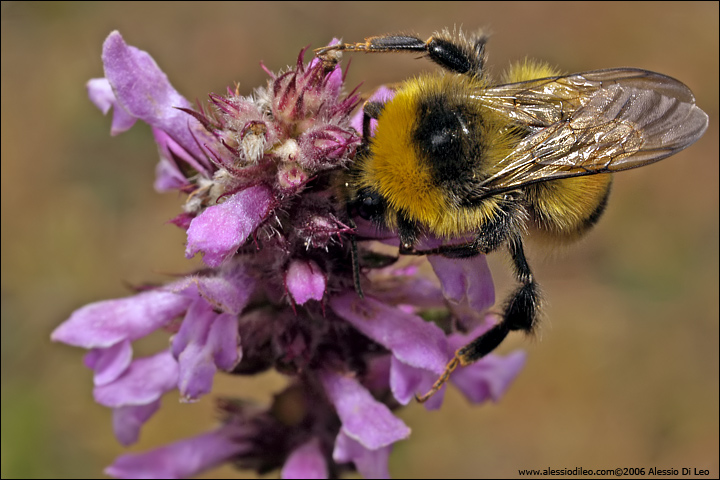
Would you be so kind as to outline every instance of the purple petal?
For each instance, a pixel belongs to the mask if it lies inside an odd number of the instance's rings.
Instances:
[[[285,276],[285,285],[288,291],[292,296],[296,304],[301,305],[311,299],[320,301],[323,297],[326,287],[326,279],[324,273],[314,261],[293,260],[290,264]]]
[[[212,321],[217,315],[213,310],[211,305],[202,298],[196,298],[188,309],[184,319],[178,332],[173,336],[171,344],[171,351],[174,357],[178,358],[183,351],[187,348],[190,343],[201,341],[203,344],[206,338]]]
[[[484,255],[480,255],[471,258],[457,259],[452,259],[437,255],[428,255],[428,259],[441,283],[443,294],[453,307],[453,313],[469,328],[473,327],[483,318],[480,314],[494,304],[495,298],[492,277]]]
[[[205,158],[206,155],[199,146],[207,143],[216,144],[215,140],[198,121],[177,108],[192,108],[191,104],[173,88],[167,77],[148,53],[126,44],[119,32],[113,31],[104,42],[102,56],[106,77],[112,87],[118,102],[128,113],[168,133],[175,141],[196,158]]]
[[[228,425],[208,433],[187,439],[144,453],[123,455],[116,459],[114,463],[104,471],[108,475],[121,478],[188,478],[199,474],[224,462],[228,461],[233,457],[247,451],[251,446],[237,439],[239,435],[237,426]]]
[[[326,75],[324,82],[325,82],[325,89],[329,98],[333,104],[336,102],[342,88],[343,82],[343,77],[342,70],[338,62],[333,71]],[[308,68],[312,68],[319,62],[320,58],[314,57],[308,65]],[[340,39],[334,37],[327,46],[335,45],[341,43]]]
[[[422,404],[426,410],[431,411],[440,409],[444,400],[446,389],[446,385],[443,385],[440,390]],[[437,375],[433,375],[427,371],[423,371],[423,377],[416,391],[417,395],[422,395],[430,391],[434,384],[438,379]]]
[[[386,405],[375,400],[372,396],[357,380],[326,370],[321,376],[322,383],[342,422],[342,430],[345,434],[361,443],[365,447],[372,450],[387,446],[410,435],[410,430],[401,420],[394,416]]]
[[[160,407],[161,403],[160,399],[145,405],[118,407],[113,410],[113,429],[116,437],[121,444],[125,446],[131,445],[137,442],[141,428],[152,416]]]
[[[364,478],[373,479],[385,479],[390,478],[388,467],[388,459],[392,449],[391,445],[372,450],[365,447],[341,431],[336,438],[335,447],[333,453],[333,459],[338,463],[353,462],[358,471]]]
[[[214,375],[219,367],[225,370],[231,370],[240,359],[237,317],[229,314],[217,314],[208,303],[199,298],[189,309],[180,329],[173,339],[172,346],[172,351],[179,363],[179,378],[178,387],[185,400],[192,401],[211,391]]]
[[[242,264],[235,264],[221,271],[217,271],[214,276],[196,276],[188,277],[182,281],[173,284],[173,291],[191,298],[201,297],[217,311],[228,313],[235,315],[240,314],[246,306],[254,289],[256,281]]]
[[[172,341],[172,353],[177,358],[179,365],[179,378],[178,387],[183,397],[188,401],[195,399],[211,390],[214,375],[217,369],[213,360],[205,349],[207,339],[212,322],[217,316],[209,304],[202,299],[198,299],[189,309],[180,329]]]
[[[87,83],[88,95],[91,101],[106,115],[110,108],[114,107],[112,124],[111,129],[111,135],[115,136],[131,128],[136,123],[137,118],[129,114],[118,102],[107,78],[99,78],[97,79],[92,79]]]
[[[211,267],[217,267],[234,254],[269,214],[273,203],[273,197],[271,192],[267,187],[259,185],[244,190],[229,197],[224,203],[209,207],[198,216],[193,219],[188,230],[188,244],[186,250],[186,257],[190,258],[198,252],[204,252],[204,262]]]
[[[146,405],[159,399],[164,393],[173,389],[177,386],[178,378],[178,367],[177,363],[168,350],[152,356],[138,359],[132,362],[125,372],[117,379],[111,383],[95,387],[94,394],[96,402],[105,406],[114,408],[135,405]]]
[[[335,103],[340,93],[343,83],[343,74],[342,70],[338,64],[333,71],[328,74],[325,79],[325,88],[326,94],[331,103]]]
[[[93,349],[86,354],[84,361],[85,365],[94,371],[94,384],[97,386],[109,383],[116,379],[125,371],[132,361],[132,347],[129,340],[124,340],[110,347]]]
[[[167,222],[173,224],[182,229],[186,231],[189,227],[191,222],[195,217],[195,215],[187,212],[183,212],[177,216]]]
[[[180,171],[176,164],[161,154],[161,158],[156,166],[155,172],[156,176],[155,181],[153,185],[156,191],[162,193],[174,190],[179,190],[188,185],[189,185],[189,182]]]
[[[473,309],[477,311],[484,311],[494,304],[494,288],[491,274],[484,255],[479,255],[471,258],[459,259],[452,259],[437,255],[429,255],[428,259],[441,283],[445,298],[457,304],[466,303]]]
[[[362,333],[389,349],[401,362],[441,374],[447,362],[447,342],[441,329],[434,324],[425,321],[420,317],[387,305],[370,297],[361,299],[353,291],[330,298],[330,306],[338,315],[350,323]]]
[[[431,280],[422,276],[413,276],[411,277],[398,275],[390,278],[382,278],[381,280],[374,282],[374,287],[372,292],[373,296],[385,303],[393,305],[410,305],[416,308],[438,308],[444,306],[444,297],[439,287]]]
[[[391,359],[390,380],[391,390],[395,398],[403,405],[407,405],[413,398],[421,383],[424,370],[413,367],[398,360],[393,356]]]
[[[89,98],[105,116],[111,108],[115,105],[116,99],[109,82],[106,78],[95,78],[88,81],[86,85]]]
[[[213,323],[208,336],[207,348],[212,353],[212,357],[216,366],[225,371],[229,371],[233,369],[241,359],[241,353],[240,340],[238,332],[238,320],[236,316],[229,314],[220,314]]]
[[[501,398],[523,368],[526,360],[526,354],[522,351],[516,351],[504,356],[490,354],[473,364],[455,371],[450,378],[451,382],[473,403],[481,403],[489,399],[496,402]]]
[[[286,479],[324,479],[328,478],[328,471],[325,457],[322,452],[318,438],[314,438],[293,451],[286,461],[282,469],[281,478]]]
[[[459,368],[451,375],[450,380],[472,403],[481,403],[488,399],[498,401],[523,367],[526,359],[525,352],[517,351],[505,356],[490,354],[484,357],[473,364]],[[487,315],[484,322],[466,335],[454,334],[448,336],[449,352],[452,352],[466,345],[471,341],[486,332],[496,324],[497,320],[493,315]]]
[[[68,320],[59,326],[51,335],[51,340],[85,348],[106,348],[124,340],[136,340],[160,328],[185,311],[191,300],[180,295],[157,289],[143,292],[132,297],[98,302],[87,305],[75,311]]]
[[[189,153],[166,133],[161,129],[153,127],[152,129],[160,154],[160,161],[156,168],[156,178],[154,186],[157,191],[162,192],[182,188],[190,184],[189,180],[186,178],[177,162],[183,162],[188,166],[202,175],[209,178],[211,174],[208,170],[205,165],[198,161]]]

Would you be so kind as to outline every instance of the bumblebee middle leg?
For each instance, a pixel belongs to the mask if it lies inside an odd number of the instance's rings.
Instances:
[[[513,260],[516,278],[522,283],[508,299],[505,306],[502,320],[485,333],[457,351],[456,357],[461,365],[465,366],[478,360],[494,350],[504,339],[510,331],[522,331],[528,333],[532,332],[537,322],[539,297],[539,289],[534,279],[524,254],[522,243],[519,237],[511,240],[508,247]]]
[[[485,45],[488,37],[481,35],[467,37],[460,32],[456,37],[446,30],[435,34],[425,41],[415,35],[393,34],[388,34],[366,38],[364,42],[329,46],[315,50],[316,57],[329,58],[334,52],[343,51],[360,51],[368,53],[405,52],[423,52],[427,54],[428,58],[445,69],[461,74],[478,75],[482,73],[485,62]]]

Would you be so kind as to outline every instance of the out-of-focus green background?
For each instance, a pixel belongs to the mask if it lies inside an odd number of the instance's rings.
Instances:
[[[635,3],[341,3],[40,3],[2,2],[2,408],[1,477],[95,477],[123,450],[112,437],[109,410],[92,403],[90,372],[81,365],[82,351],[49,342],[49,333],[75,309],[88,302],[127,295],[126,283],[164,280],[163,272],[184,272],[198,264],[184,260],[183,232],[164,222],[178,213],[181,197],[157,194],[151,189],[157,155],[148,128],[143,124],[116,138],[109,137],[110,122],[86,99],[85,81],[102,75],[101,44],[110,31],[118,28],[129,43],[151,53],[179,91],[193,101],[238,82],[243,93],[266,82],[259,60],[274,71],[294,61],[301,46],[322,46],[334,36],[357,42],[367,35],[414,30],[424,37],[445,26],[491,29],[490,62],[496,73],[525,56],[543,59],[568,72],[624,66],[641,67],[677,77],[692,88],[701,107],[710,115],[710,128],[695,146],[659,164],[617,175],[607,214],[587,239],[555,256],[533,250],[531,260],[549,303],[537,342],[514,336],[501,349],[526,348],[529,354],[527,366],[500,404],[473,408],[451,391],[442,410],[430,414],[414,403],[399,414],[414,429],[410,439],[396,445],[389,466],[394,477],[515,477],[520,468],[698,468],[718,476],[718,3]],[[169,394],[159,414],[149,422],[135,451],[148,449],[213,427],[213,399],[186,406]],[[348,80],[351,86],[363,81],[365,91],[435,67],[407,56],[354,56]],[[217,392],[265,400],[284,383],[280,376],[266,375],[256,379],[217,379]],[[510,288],[506,260],[496,254],[490,259],[501,297]],[[236,477],[239,473],[225,466],[211,474]]]

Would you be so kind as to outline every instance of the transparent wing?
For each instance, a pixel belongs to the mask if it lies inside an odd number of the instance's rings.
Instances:
[[[490,87],[474,99],[520,125],[530,126],[531,134],[524,138],[511,153],[498,164],[499,170],[480,184],[477,193],[482,196],[513,189],[535,182],[584,175],[619,171],[637,167],[662,159],[691,145],[704,133],[708,123],[708,116],[696,106],[692,93],[685,85],[670,77],[638,69],[611,69]]]

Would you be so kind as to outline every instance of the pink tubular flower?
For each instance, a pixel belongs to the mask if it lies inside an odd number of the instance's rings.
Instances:
[[[357,96],[339,97],[342,84],[342,73],[339,66],[326,73],[318,60],[304,66],[302,51],[294,69],[278,76],[273,74],[267,88],[257,90],[252,96],[244,97],[230,90],[226,96],[210,95],[212,111],[199,113],[192,110],[189,102],[172,87],[166,76],[147,53],[126,44],[119,32],[112,32],[103,45],[104,79],[94,79],[87,83],[90,99],[105,113],[114,106],[112,134],[128,130],[138,118],[151,125],[159,147],[160,157],[155,185],[159,191],[178,189],[191,194],[184,207],[188,218],[178,223],[188,227],[187,257],[202,251],[206,263],[213,268],[219,266],[231,257],[265,221],[279,216],[273,211],[304,189],[309,181],[322,172],[344,166],[349,162],[360,142],[359,136],[350,128],[349,116],[359,100]],[[331,224],[335,223],[334,213],[318,207],[316,215]],[[297,208],[301,214],[310,206],[305,202]]]
[[[318,266],[314,261],[303,261],[295,260],[290,263],[285,276],[285,285],[288,291],[298,305],[302,305],[310,299],[321,300],[325,294],[326,280],[324,275]]]
[[[241,264],[214,272],[213,276],[192,276],[156,289],[148,290],[131,297],[94,303],[78,310],[52,333],[51,339],[91,350],[86,357],[86,365],[95,372],[95,397],[97,402],[115,409],[115,432],[121,443],[128,444],[136,442],[140,427],[157,409],[161,395],[177,387],[185,400],[195,400],[211,390],[213,376],[218,368],[229,372],[240,361],[237,315],[245,308],[255,283]],[[132,342],[168,325],[180,315],[185,315],[173,340],[171,350],[151,357],[132,361]],[[117,417],[130,418],[134,426],[132,430]]]
[[[286,461],[282,469],[281,477],[285,479],[321,479],[328,478],[328,471],[326,463],[325,456],[321,450],[318,438],[313,438],[293,451]]]
[[[182,402],[196,401],[211,391],[215,374],[251,375],[273,368],[287,377],[287,385],[265,408],[234,398],[219,398],[220,425],[215,430],[143,453],[122,455],[105,471],[111,476],[131,478],[180,478],[195,475],[226,461],[262,473],[279,468],[283,478],[334,478],[351,469],[368,478],[389,478],[388,458],[395,443],[410,436],[410,428],[392,412],[431,387],[457,349],[490,327],[486,311],[494,301],[493,283],[484,256],[459,260],[433,256],[429,260],[440,283],[417,275],[417,265],[396,265],[397,258],[377,253],[357,238],[398,244],[393,234],[349,217],[343,186],[362,141],[362,113],[350,117],[360,98],[353,93],[343,95],[344,77],[340,66],[314,59],[304,64],[304,49],[292,67],[271,75],[266,86],[245,97],[230,88],[224,95],[210,94],[208,107],[196,110],[172,85],[149,54],[126,44],[119,32],[112,32],[102,47],[105,78],[88,81],[89,98],[105,113],[113,109],[111,134],[122,133],[141,120],[150,125],[160,153],[154,188],[161,192],[175,190],[188,195],[181,212],[171,222],[187,231],[186,258],[201,253],[206,267],[165,285],[139,289],[133,296],[97,302],[80,308],[52,333],[52,340],[88,349],[84,364],[93,370],[95,401],[112,409],[114,434],[124,446],[137,442],[142,427],[159,410],[163,394],[178,389]],[[473,404],[501,398],[524,364],[523,352],[503,356],[491,355],[453,373],[449,379]],[[169,336],[169,349],[133,359],[133,341],[163,332]],[[370,99],[387,102],[394,92],[383,87]],[[444,388],[424,406],[432,410],[442,405]]]
[[[242,438],[243,432],[242,428],[232,424],[228,424],[212,432],[206,433],[196,437],[184,440],[147,452],[139,454],[127,454],[117,458],[113,464],[106,469],[105,473],[112,476],[122,478],[157,479],[175,479],[191,477],[231,459],[249,448]]]
[[[404,423],[393,415],[387,406],[375,400],[367,389],[362,386],[357,380],[328,371],[321,375],[321,380],[330,400],[334,405],[342,423],[341,431],[346,435],[356,440],[368,449],[373,450],[389,445],[410,435],[410,430]]]
[[[333,453],[333,460],[339,463],[352,462],[356,467],[359,473],[366,478],[381,479],[390,478],[387,464],[391,449],[390,445],[376,449],[369,449],[343,432],[341,431],[338,435]]]

